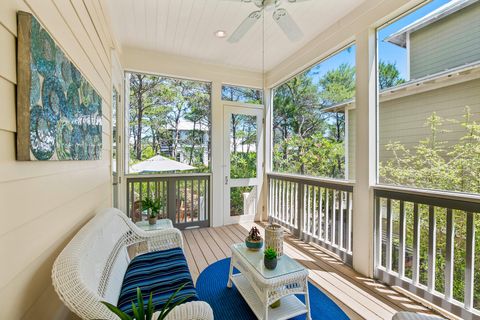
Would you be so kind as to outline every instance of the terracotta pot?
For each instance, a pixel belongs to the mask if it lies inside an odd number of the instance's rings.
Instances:
[[[157,217],[149,217],[149,218],[148,220],[150,225],[155,225],[157,222]]]
[[[267,269],[272,270],[276,268],[277,264],[277,258],[273,259],[268,259],[264,258],[264,264]]]

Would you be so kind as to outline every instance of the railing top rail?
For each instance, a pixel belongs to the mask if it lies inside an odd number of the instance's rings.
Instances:
[[[436,206],[456,210],[462,210],[470,212],[480,212],[480,196],[469,194],[443,191],[431,190],[415,189],[396,186],[377,185],[373,188],[376,196],[398,200]]]
[[[147,179],[164,178],[172,178],[183,179],[194,178],[211,177],[212,173],[191,173],[189,174],[131,174],[125,175],[125,178],[131,181],[139,181]]]
[[[293,182],[297,182],[309,184],[322,187],[327,187],[332,189],[336,189],[351,192],[353,192],[353,188],[355,184],[355,182],[351,180],[342,180],[327,178],[323,178],[293,174],[277,173],[271,172],[266,174],[270,178],[275,178]]]

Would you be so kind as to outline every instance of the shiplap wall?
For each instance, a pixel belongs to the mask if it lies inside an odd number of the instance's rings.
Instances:
[[[0,319],[62,319],[71,317],[58,298],[52,287],[50,275],[54,259],[79,228],[92,217],[96,209],[111,205],[110,136],[112,53],[113,41],[105,15],[105,5],[103,1],[89,0],[2,0],[0,7],[0,217]],[[16,70],[16,14],[18,10],[32,12],[50,33],[57,43],[92,84],[103,98],[103,152],[101,161],[83,161],[19,162],[15,161],[16,104],[15,100]]]
[[[410,75],[412,79],[416,79],[428,75],[440,72],[449,69],[480,60],[480,2],[469,6],[426,27],[414,32],[410,36]]]

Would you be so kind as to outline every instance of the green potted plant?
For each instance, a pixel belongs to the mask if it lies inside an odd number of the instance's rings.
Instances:
[[[252,227],[248,235],[245,240],[246,247],[250,249],[251,250],[258,251],[263,245],[263,240],[260,235],[260,231],[256,227]]]
[[[270,248],[268,248],[264,250],[264,264],[267,269],[272,270],[276,268],[277,264],[277,253],[274,249],[269,247]]]
[[[137,301],[136,305],[132,300],[132,309],[133,317],[126,313],[122,311],[116,306],[104,301],[101,301],[110,311],[116,315],[122,320],[140,320],[138,319],[152,320],[154,319],[161,320],[165,319],[170,312],[177,306],[183,303],[194,295],[188,295],[184,298],[174,303],[171,302],[176,296],[183,288],[187,284],[183,284],[180,288],[176,290],[165,304],[161,310],[156,310],[159,312],[158,317],[153,316],[156,311],[153,302],[153,295],[151,291],[150,295],[149,300],[146,306],[144,303],[141,289],[137,286]]]
[[[161,208],[163,208],[163,202],[159,199],[155,199],[148,197],[146,199],[142,200],[142,210],[147,210],[148,220],[150,225],[152,225],[156,224],[159,212],[160,212]]]

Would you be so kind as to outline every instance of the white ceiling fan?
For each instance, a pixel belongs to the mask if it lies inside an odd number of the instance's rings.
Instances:
[[[282,0],[229,0],[232,1],[242,2],[246,3],[253,2],[259,9],[250,13],[229,37],[227,41],[231,43],[236,43],[245,35],[262,16],[264,12],[274,11],[272,17],[286,35],[291,41],[297,41],[302,38],[303,34],[295,21],[291,18],[286,9],[280,7]],[[287,0],[288,2],[293,3],[306,1],[310,0]]]

